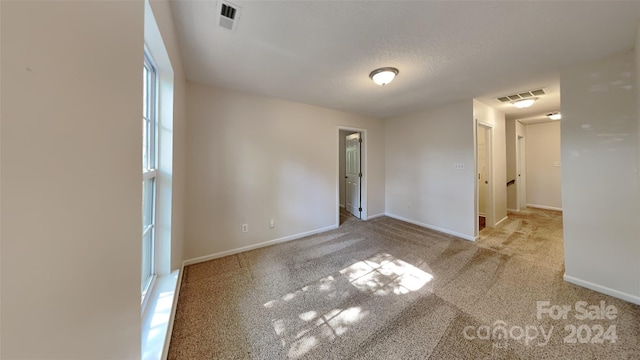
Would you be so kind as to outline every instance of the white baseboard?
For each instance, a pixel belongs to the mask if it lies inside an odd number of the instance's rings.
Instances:
[[[368,216],[367,220],[369,220],[385,216],[385,213],[380,213],[378,214],[373,215],[369,216]]]
[[[520,211],[517,209],[513,209],[507,208],[508,211],[516,212]]]
[[[324,232],[338,228],[338,225],[332,225],[327,227],[322,228],[302,233],[292,235],[247,246],[242,247],[221,252],[208,255],[185,260],[184,262],[184,266],[190,265],[215,259],[239,253],[264,247],[276,244],[299,239],[308,236]]]
[[[476,240],[475,236],[472,236],[460,233],[447,229],[420,222],[389,213],[385,213],[386,216],[399,220],[403,221],[430,229],[461,238],[465,240],[474,241]]]
[[[562,208],[548,206],[532,204],[527,204],[527,207],[542,209],[548,210],[563,211]]]
[[[606,287],[587,281],[583,280],[570,276],[565,273],[563,277],[564,280],[570,283],[589,289],[627,301],[635,304],[640,305],[640,296],[631,295],[617,290]]]
[[[503,218],[495,224],[496,227],[500,225],[502,223],[508,219],[508,216],[506,216]]]

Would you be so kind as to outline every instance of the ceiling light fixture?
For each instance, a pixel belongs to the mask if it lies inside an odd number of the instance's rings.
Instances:
[[[370,73],[369,77],[377,84],[382,86],[387,84],[391,82],[399,72],[398,68],[388,67],[384,67],[375,70]]]
[[[562,116],[560,112],[553,112],[555,113],[551,113],[547,114],[547,117],[552,120],[559,120],[563,117]]]
[[[536,97],[532,98],[530,98],[516,101],[512,103],[515,107],[520,108],[526,108],[532,106],[534,103],[538,98]]]

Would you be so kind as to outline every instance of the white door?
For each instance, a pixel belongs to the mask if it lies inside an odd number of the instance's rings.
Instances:
[[[522,210],[526,209],[526,183],[525,144],[525,138],[521,136],[518,136],[517,147],[517,183],[517,200],[518,210]]]
[[[477,130],[477,141],[478,149],[477,147],[478,161],[478,172],[477,177],[479,193],[479,207],[478,211],[480,216],[486,217],[487,212],[486,201],[487,203],[488,185],[486,156],[486,131],[484,127],[478,125]]]
[[[346,165],[345,178],[346,183],[345,190],[346,199],[345,206],[346,210],[358,218],[361,218],[361,208],[360,204],[361,192],[361,177],[362,177],[360,164],[361,139],[360,133],[355,133],[345,137],[346,160],[345,165]]]
[[[476,205],[477,207],[476,229],[479,229],[479,216],[484,215],[486,227],[494,227],[494,206],[492,161],[493,155],[493,128],[487,124],[478,123],[476,129],[477,138],[476,139],[476,167],[477,171],[476,178],[477,183],[476,187],[478,196]]]

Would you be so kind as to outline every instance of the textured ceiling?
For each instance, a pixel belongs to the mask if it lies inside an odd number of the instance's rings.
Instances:
[[[171,2],[187,77],[191,81],[383,118],[411,112],[438,105],[473,98],[500,109],[512,118],[530,116],[559,108],[559,71],[562,67],[633,49],[640,11],[640,2],[524,1],[410,1],[232,1],[242,9],[236,31],[231,31],[219,26],[215,1],[178,0]],[[514,107],[500,104],[495,97],[541,87],[553,90],[528,110],[516,111]],[[374,84],[367,76],[374,68],[396,66],[401,72],[392,83],[383,87]]]

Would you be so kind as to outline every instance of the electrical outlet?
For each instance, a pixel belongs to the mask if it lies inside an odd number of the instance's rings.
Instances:
[[[461,170],[464,169],[464,163],[454,163],[453,166],[453,168],[457,170]]]
[[[270,219],[269,222],[269,228],[273,229],[274,227],[275,229],[275,221],[274,219]]]
[[[242,232],[248,232],[248,224],[242,224]]]

